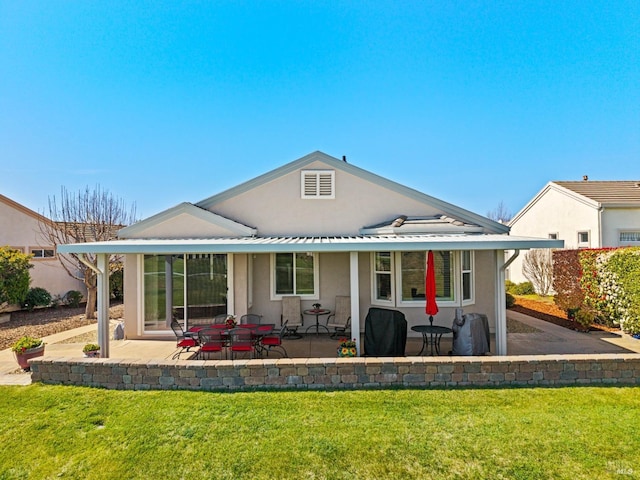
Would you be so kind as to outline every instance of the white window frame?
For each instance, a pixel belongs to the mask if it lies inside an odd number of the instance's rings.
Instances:
[[[583,230],[577,232],[577,244],[578,248],[589,248],[590,246],[591,235],[589,230]],[[586,233],[587,239],[586,243],[581,241],[581,236]]]
[[[335,170],[301,170],[301,199],[335,199]],[[312,186],[314,191],[312,192],[308,190],[308,186]],[[327,181],[330,189],[328,193],[326,189]]]
[[[559,237],[558,233],[556,232],[552,232],[554,233],[549,233],[548,236],[549,239],[557,240]]]
[[[298,296],[304,300],[317,300],[320,298],[319,287],[319,256],[317,252],[308,252],[308,254],[313,256],[314,294],[300,294],[295,291],[295,287],[293,293],[281,294],[276,294],[276,253],[270,253],[270,288],[271,300],[280,300],[284,297],[294,295]],[[295,261],[295,254],[301,252],[277,252],[281,254],[285,253],[293,255]]]
[[[389,300],[377,299],[377,276],[378,270],[376,270],[376,254],[382,252],[372,252],[370,256],[371,266],[371,304],[373,305],[386,307],[395,306],[395,295],[396,287],[394,283],[395,259],[395,252],[390,252],[390,268],[389,272],[385,271],[380,271],[380,273],[387,274],[390,276],[390,296]]]
[[[475,252],[471,250],[467,250],[463,251],[459,251],[460,263],[460,294],[461,302],[462,306],[465,306],[475,304]],[[470,298],[466,299],[463,297],[464,293],[464,273],[470,273]],[[465,252],[469,252],[470,258],[470,270],[464,270],[462,259],[462,254]]]
[[[404,300],[396,293],[402,291],[402,269],[401,256],[403,252],[392,252],[392,264],[391,271],[392,273],[391,284],[392,289],[390,301],[383,301],[376,298],[376,285],[375,252],[371,252],[371,274],[370,278],[371,284],[371,305],[411,308],[424,308],[425,300],[414,300],[410,301]],[[463,291],[462,258],[461,260],[462,251],[456,250],[451,250],[452,255],[453,269],[452,284],[453,282],[453,300],[437,300],[438,306],[446,308],[472,305],[475,304],[475,278],[476,274],[475,269],[475,252],[470,250],[471,297],[468,299],[462,299]],[[426,261],[426,251],[425,253],[425,263]]]

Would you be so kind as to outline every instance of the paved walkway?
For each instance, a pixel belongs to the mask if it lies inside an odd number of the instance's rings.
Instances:
[[[538,331],[528,333],[509,333],[507,337],[508,355],[582,354],[611,353],[640,353],[640,341],[622,333],[592,332],[584,333],[574,331],[512,311],[507,311],[508,318],[522,323]],[[128,340],[116,341],[111,340],[110,345],[112,358],[139,359],[169,359],[175,351],[175,341]],[[58,357],[81,358],[83,343],[58,343],[66,340],[96,330],[96,325],[89,325],[45,337],[45,356]],[[287,340],[286,346],[290,356],[309,356],[311,350],[316,355],[335,356],[337,341],[324,335],[319,336],[309,335],[300,340]],[[0,351],[0,385],[27,385],[31,383],[30,373],[23,373],[19,368],[11,349]],[[422,343],[420,338],[409,338],[406,351],[408,355],[416,355]],[[451,339],[443,337],[440,352],[448,352],[451,348]],[[494,337],[491,348],[495,348]]]

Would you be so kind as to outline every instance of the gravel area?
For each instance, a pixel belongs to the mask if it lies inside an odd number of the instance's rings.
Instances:
[[[78,308],[62,307],[55,308],[37,309],[31,312],[21,311],[11,313],[11,320],[6,323],[0,324],[0,350],[8,348],[21,337],[27,335],[39,338],[87,325],[97,325],[97,320],[87,320],[84,314],[85,308],[83,306]],[[119,304],[110,307],[110,318],[115,319],[123,318],[123,304]]]

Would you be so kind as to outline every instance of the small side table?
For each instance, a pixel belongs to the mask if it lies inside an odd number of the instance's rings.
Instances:
[[[316,328],[316,335],[320,334],[319,333],[319,328],[323,328],[327,331],[325,332],[329,334],[329,330],[326,326],[319,323],[319,318],[324,315],[328,315],[332,312],[327,309],[311,309],[307,310],[303,310],[305,315],[314,315],[316,319],[315,324],[309,326],[305,331],[305,333],[309,331],[309,329]]]
[[[423,345],[418,355],[422,355],[423,351],[426,353],[427,345],[430,345],[431,356],[434,356],[434,346],[437,355],[440,355],[440,342],[442,335],[454,332],[451,328],[431,325],[418,325],[411,327],[411,330],[422,333],[423,339]]]

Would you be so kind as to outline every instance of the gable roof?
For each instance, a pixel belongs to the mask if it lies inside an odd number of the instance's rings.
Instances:
[[[42,222],[51,223],[50,219],[49,219],[38,213],[28,208],[1,194],[0,195],[0,202],[1,202],[27,215],[32,217],[37,220]]]
[[[477,225],[487,229],[490,233],[508,233],[509,227],[467,210],[400,184],[360,168],[319,151],[317,151],[303,157],[220,193],[207,198],[194,205],[207,210],[222,202],[290,173],[294,172],[316,161],[324,162],[337,170],[340,170],[390,190],[414,200],[439,209],[447,216],[453,217],[465,223]]]
[[[623,207],[640,208],[640,181],[598,181],[585,180],[581,181],[550,181],[509,221],[508,225],[512,226],[544,195],[550,190],[559,192],[583,204],[590,206],[595,209],[602,207]]]
[[[223,228],[239,236],[253,236],[257,234],[257,229],[245,225],[194,205],[188,202],[184,202],[169,209],[120,230],[118,233],[118,238],[129,238],[134,237],[142,233],[146,230],[161,223],[169,220],[179,215],[184,214],[197,219],[214,226]]]
[[[551,182],[597,202],[602,206],[620,206],[640,207],[640,181],[596,181],[587,180],[583,181],[559,181]]]

